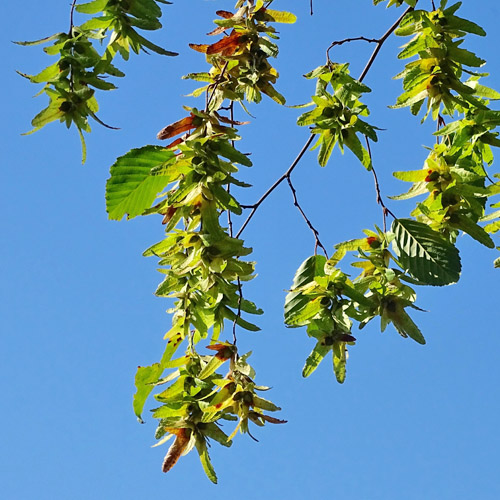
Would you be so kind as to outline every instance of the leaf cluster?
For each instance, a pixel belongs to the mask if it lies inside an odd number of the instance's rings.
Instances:
[[[436,121],[440,113],[452,116],[456,111],[461,112],[471,108],[485,108],[481,98],[496,99],[500,98],[500,94],[478,83],[479,78],[487,73],[477,73],[467,68],[478,68],[484,65],[485,61],[461,46],[467,33],[485,36],[484,30],[473,22],[456,16],[455,12],[459,9],[461,1],[445,9],[447,1],[442,0],[440,7],[434,11],[415,10],[407,14],[395,33],[400,36],[413,36],[400,53],[398,57],[403,60],[418,55],[418,59],[407,64],[404,70],[395,78],[402,78],[405,92],[398,98],[394,108],[409,107],[414,115],[418,114],[426,100],[427,108],[423,121],[430,112]],[[470,75],[466,81],[461,81],[464,73]]]
[[[191,48],[206,55],[208,62],[213,66],[209,72],[187,74],[184,78],[207,82],[205,86],[194,91],[192,95],[198,96],[205,92],[209,95],[207,109],[218,109],[225,99],[236,101],[260,102],[264,93],[279,104],[285,104],[285,98],[273,87],[279,75],[269,62],[269,58],[278,56],[278,46],[272,41],[278,38],[276,29],[268,23],[294,23],[296,18],[293,14],[266,8],[263,1],[253,2],[239,2],[235,13],[224,11],[216,11],[222,19],[214,21],[218,27],[207,34],[212,36],[226,33],[222,39],[212,44],[190,44]]]
[[[371,92],[370,88],[349,75],[348,64],[335,64],[330,62],[305,75],[306,79],[317,79],[316,90],[311,103],[304,106],[313,105],[314,109],[303,114],[297,119],[297,124],[301,126],[311,126],[311,133],[319,136],[314,148],[319,148],[318,161],[321,166],[326,165],[336,144],[337,143],[343,154],[344,146],[351,150],[367,170],[371,168],[371,158],[358,136],[364,136],[376,142],[377,140],[376,127],[369,124],[360,117],[369,116],[369,110],[360,100],[363,93]]]
[[[390,232],[364,230],[367,237],[348,241],[336,245],[336,251],[330,259],[317,255],[308,258],[297,270],[292,287],[285,300],[285,324],[290,327],[306,326],[308,335],[316,339],[316,345],[306,361],[302,376],[308,377],[326,355],[332,350],[334,370],[337,380],[343,384],[346,375],[347,345],[354,345],[356,339],[352,333],[353,320],[358,323],[360,330],[378,315],[381,320],[381,332],[385,330],[388,324],[392,323],[398,333],[404,337],[409,337],[421,344],[425,344],[425,340],[420,330],[406,311],[408,307],[421,310],[414,305],[416,293],[408,284],[443,286],[459,280],[461,266],[458,250],[438,233],[425,224],[409,219],[395,219]],[[348,252],[357,252],[355,261],[350,264],[359,271],[359,275],[354,279],[339,269],[338,265]]]
[[[156,437],[159,441],[155,446],[163,444],[175,436],[175,439],[166,453],[162,468],[167,473],[176,463],[181,456],[196,448],[205,472],[210,480],[216,484],[217,478],[208,453],[208,449],[211,439],[227,447],[232,446],[232,439],[238,431],[251,435],[249,422],[261,427],[267,422],[275,424],[286,422],[265,414],[264,411],[277,411],[281,409],[255,392],[264,391],[270,388],[256,385],[253,380],[255,372],[246,360],[251,353],[239,357],[235,345],[225,342],[211,344],[207,348],[216,353],[210,356],[202,355],[192,352],[177,360],[170,361],[164,358],[160,364],[138,369],[136,377],[136,385],[140,391],[148,384],[152,387],[165,388],[154,397],[162,405],[152,411],[153,417],[159,420]],[[221,428],[226,421],[239,421],[229,437]],[[230,365],[229,372],[225,377],[216,373],[228,360]],[[141,399],[135,398],[136,410],[141,410],[146,395],[143,390]],[[174,369],[167,377],[159,378],[165,367]]]
[[[21,45],[35,45],[53,42],[50,46],[43,48],[47,55],[58,56],[58,61],[44,69],[36,75],[19,74],[34,83],[45,85],[37,95],[45,94],[49,99],[49,104],[32,119],[33,130],[27,133],[35,132],[52,122],[58,120],[70,128],[73,123],[78,131],[82,145],[82,161],[86,160],[86,148],[83,132],[90,132],[89,118],[109,128],[97,115],[99,108],[95,95],[96,90],[108,91],[116,89],[115,85],[108,81],[108,77],[123,77],[124,73],[112,63],[117,52],[127,61],[131,47],[136,54],[141,50],[149,49],[160,54],[171,56],[178,54],[165,50],[149,41],[137,32],[135,28],[146,30],[156,30],[162,27],[158,19],[163,13],[155,0],[94,0],[88,3],[77,5],[76,10],[85,14],[103,14],[89,20],[80,26],[74,26],[72,21],[69,33],[60,33],[32,42],[15,42]],[[94,42],[102,43],[108,38],[106,47],[102,55],[96,50]],[[163,3],[170,3],[163,0],[157,0]]]

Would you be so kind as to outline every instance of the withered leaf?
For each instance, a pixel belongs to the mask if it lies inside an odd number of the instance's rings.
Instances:
[[[211,55],[219,53],[226,56],[230,55],[235,52],[239,45],[239,41],[242,36],[235,32],[230,35],[221,39],[221,40],[209,46],[206,51],[206,55]]]
[[[260,417],[264,419],[266,421],[270,423],[277,424],[283,424],[288,422],[285,420],[278,419],[274,417],[269,416],[264,414],[261,414]]]
[[[234,15],[234,14],[228,11],[222,10],[218,10],[217,12],[216,10],[216,15],[223,18],[228,19],[232,18]]]
[[[177,210],[177,208],[172,206],[169,206],[162,220],[162,223],[163,225],[168,223],[175,214]]]
[[[189,46],[192,49],[198,52],[205,53],[207,53],[207,50],[209,46],[208,44],[194,44],[190,43]]]
[[[181,133],[189,130],[193,127],[192,122],[193,124],[194,115],[190,113],[190,116],[184,118],[164,128],[156,135],[159,140],[167,139]]]
[[[217,35],[222,33],[227,29],[224,27],[218,27],[213,30],[210,32],[206,34],[210,36]]]
[[[189,442],[190,438],[191,431],[187,429],[167,429],[167,431],[177,436],[174,442],[170,447],[166,455],[162,465],[162,471],[166,473],[174,466],[186,448]]]

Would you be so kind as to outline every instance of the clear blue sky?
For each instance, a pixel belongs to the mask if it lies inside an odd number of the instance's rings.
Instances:
[[[101,97],[101,119],[122,129],[116,132],[97,127],[88,139],[89,163],[81,166],[78,135],[56,123],[29,137],[21,136],[45,101],[31,98],[39,89],[16,75],[15,69],[34,74],[53,61],[38,48],[22,48],[9,41],[37,39],[68,28],[69,2],[30,1],[2,4],[2,136],[0,328],[2,339],[0,496],[7,500],[81,500],[197,497],[227,499],[458,500],[499,498],[500,337],[498,317],[500,272],[491,266],[496,253],[480,247],[466,236],[459,239],[464,274],[458,286],[419,290],[418,306],[431,311],[414,315],[428,341],[426,347],[402,338],[390,327],[381,335],[375,322],[357,335],[358,344],[351,349],[346,384],[337,385],[328,360],[307,380],[301,379],[301,367],[313,344],[302,329],[286,330],[282,322],[282,303],[297,266],[313,252],[313,237],[292,205],[290,193],[283,185],[261,208],[244,236],[253,249],[259,275],[244,292],[266,310],[259,333],[239,333],[240,351],[252,350],[258,382],[274,387],[271,395],[289,424],[255,430],[259,443],[239,434],[230,450],[214,445],[210,453],[220,479],[215,487],[204,476],[196,452],[184,457],[167,476],[160,471],[166,447],[153,448],[155,423],[151,418],[139,426],[131,408],[135,367],[157,361],[163,349],[162,335],[170,326],[166,302],[152,295],[160,278],[154,260],[141,257],[143,250],[163,237],[158,217],[112,222],[106,219],[103,189],[113,160],[131,148],[153,143],[159,129],[183,116],[182,105],[196,105],[195,99],[184,97],[195,85],[179,78],[184,74],[206,68],[203,56],[188,49],[188,42],[203,43],[217,9],[231,10],[234,0],[176,0],[164,9],[164,30],[153,37],[159,43],[182,54],[178,59],[143,55],[120,65],[127,75],[117,91]],[[276,64],[282,77],[278,86],[292,104],[307,102],[314,89],[301,75],[322,63],[329,42],[349,36],[380,36],[401,11],[372,6],[371,0],[341,1],[315,0],[315,16],[308,16],[309,0],[275,1],[275,8],[292,9],[300,18],[296,25],[282,27],[281,52]],[[371,176],[349,155],[334,154],[325,170],[316,165],[314,152],[308,154],[294,176],[299,198],[330,251],[334,243],[359,236],[361,230],[382,222],[375,200]],[[422,144],[432,145],[432,124],[423,126],[405,110],[388,110],[401,90],[401,82],[390,80],[403,66],[395,57],[403,40],[389,40],[365,82],[374,89],[367,101],[372,111],[371,123],[385,129],[373,151],[384,195],[398,194],[407,187],[392,178],[391,170],[419,169],[426,154]],[[254,168],[243,174],[255,187],[240,195],[243,202],[252,203],[287,168],[307,138],[307,130],[294,126],[299,111],[268,102],[251,110],[256,118],[242,130],[244,151],[253,151]],[[465,0],[460,13],[484,26],[489,38],[469,37],[466,46],[488,60],[489,86],[500,89],[498,2]],[[373,47],[358,43],[331,53],[337,62],[351,61],[352,74],[358,75]],[[389,202],[391,210],[404,217],[414,203]]]

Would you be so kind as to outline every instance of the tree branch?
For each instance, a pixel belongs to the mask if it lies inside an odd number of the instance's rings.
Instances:
[[[253,217],[256,211],[259,207],[272,192],[286,179],[287,179],[300,161],[314,139],[314,135],[311,134],[298,155],[292,163],[286,172],[278,179],[275,182],[261,197],[254,205],[251,205],[252,209],[250,213],[240,229],[236,235],[236,239],[240,236],[250,221]]]
[[[267,190],[255,204],[251,205],[252,210],[236,235],[236,239],[240,236],[249,223],[258,208],[265,200],[284,180],[289,178],[290,175],[302,158],[314,139],[314,134],[311,134],[298,155],[284,174],[274,182],[272,186]],[[408,7],[405,11],[397,20],[380,38],[376,40],[377,45],[371,55],[358,80],[361,82],[366,76],[377,56],[381,48],[387,39],[396,29],[403,18],[410,12],[415,9],[412,7]],[[350,39],[345,39],[345,41],[341,40],[336,45],[340,45],[341,43],[346,43]],[[333,42],[327,51],[327,58],[329,50],[336,44]],[[351,40],[364,40],[364,37],[358,37]],[[367,39],[364,41],[369,41],[373,39]]]
[[[69,36],[71,37],[73,36],[74,18],[74,13],[76,5],[77,0],[73,0],[71,5],[70,14],[70,23]]]
[[[307,224],[313,233],[315,238],[315,256],[317,253],[317,248],[320,247],[323,251],[328,260],[328,254],[325,248],[321,242],[319,238],[319,233],[317,229],[313,226],[311,222],[306,215],[304,211],[298,202],[297,197],[296,190],[293,185],[291,180],[290,173],[286,178],[289,186],[292,193],[294,207],[298,207],[297,208]]]
[[[377,174],[375,168],[374,168],[369,138],[365,136],[368,153],[370,157],[371,161],[371,170],[373,175],[375,187],[376,195],[376,202],[380,205],[382,209],[383,219],[383,225],[384,233],[387,232],[387,224],[386,219],[388,214],[389,214],[396,219],[396,217],[385,205],[382,198],[380,187]]]

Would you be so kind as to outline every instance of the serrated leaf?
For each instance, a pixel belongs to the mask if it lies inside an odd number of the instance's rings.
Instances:
[[[293,324],[294,318],[300,311],[310,303],[310,298],[298,292],[294,292],[293,290],[313,281],[316,276],[325,276],[324,268],[326,263],[326,257],[319,255],[309,257],[303,262],[295,274],[292,287],[292,291],[288,293],[285,299],[284,311],[285,323],[289,325]]]
[[[392,231],[395,236],[393,247],[400,264],[415,278],[424,283],[435,286],[442,286],[457,282],[460,276],[461,264],[458,249],[435,231],[425,224],[409,219],[395,219],[392,225]]]
[[[311,375],[316,369],[329,351],[330,351],[332,346],[328,346],[324,345],[320,340],[318,342],[306,360],[305,365],[302,372],[302,376],[307,377]]]
[[[110,169],[111,176],[108,180],[106,186],[106,208],[110,219],[119,220],[125,215],[131,218],[142,214],[146,209],[150,208],[157,196],[174,178],[175,172],[162,171],[162,175],[150,175],[153,168],[167,165],[175,161],[175,153],[158,146],[146,146],[141,148],[132,150],[117,159]]]

